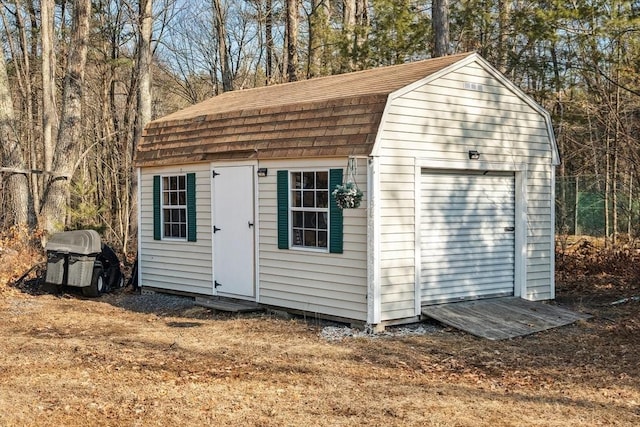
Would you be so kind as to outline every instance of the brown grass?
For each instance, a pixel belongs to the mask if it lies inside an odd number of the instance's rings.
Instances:
[[[170,425],[339,426],[361,425],[390,426],[493,426],[640,425],[640,302],[612,305],[608,303],[623,297],[640,294],[631,277],[590,274],[587,281],[594,292],[589,294],[577,281],[560,283],[558,302],[595,315],[588,321],[522,338],[498,342],[485,341],[448,328],[422,336],[348,339],[331,343],[320,337],[320,327],[300,320],[285,320],[264,315],[219,316],[201,307],[168,314],[140,313],[122,308],[124,299],[138,296],[124,293],[88,300],[73,295],[29,294],[0,284],[0,426]],[[582,277],[577,271],[568,277]]]

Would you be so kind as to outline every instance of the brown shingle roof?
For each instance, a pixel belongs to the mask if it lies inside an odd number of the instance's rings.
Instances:
[[[151,122],[147,126],[136,154],[137,166],[153,166],[230,159],[250,159],[347,156],[352,155],[368,155],[371,151],[389,94],[438,71],[470,55],[466,53],[411,63],[246,90],[228,92]]]

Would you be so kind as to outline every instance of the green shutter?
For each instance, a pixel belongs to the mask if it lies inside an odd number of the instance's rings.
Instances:
[[[161,240],[162,236],[161,211],[161,207],[160,203],[161,197],[161,187],[160,189],[161,178],[158,174],[153,177],[153,236],[154,240]]]
[[[289,215],[288,211],[289,187],[289,179],[287,170],[279,170],[277,173],[277,219],[278,241],[278,249],[289,249],[289,226],[288,221]]]
[[[329,211],[330,222],[329,227],[329,249],[330,253],[343,253],[343,211],[337,204],[334,197],[331,194],[331,201]],[[343,176],[343,169],[331,169],[329,175],[329,192],[332,193],[336,186],[342,184]]]
[[[188,173],[186,177],[187,177],[187,240],[193,242],[197,241],[196,225],[196,194],[195,177],[195,173]]]

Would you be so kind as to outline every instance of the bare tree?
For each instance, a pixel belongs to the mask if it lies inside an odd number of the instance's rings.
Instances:
[[[151,119],[152,113],[151,78],[151,65],[152,55],[151,44],[153,19],[152,12],[152,0],[140,0],[139,10],[140,14],[140,29],[136,70],[139,82],[137,96],[137,134],[134,138],[133,149],[135,149],[141,135],[141,131]]]
[[[54,133],[56,129],[57,118],[56,109],[56,85],[55,78],[56,62],[54,41],[53,37],[54,27],[54,0],[41,0],[41,25],[42,67],[42,119],[43,123],[42,140],[44,156],[44,170],[51,171],[53,165],[54,149]]]
[[[91,0],[75,0],[73,11],[73,21],[66,70],[63,85],[62,112],[56,143],[52,171],[45,193],[41,213],[41,225],[47,232],[51,233],[63,228],[66,221],[66,209],[69,198],[70,181],[80,158],[83,138],[82,103],[84,92],[84,79],[89,36],[89,19],[91,12]]]
[[[266,55],[265,62],[266,84],[268,85],[273,82],[274,75],[273,70],[274,50],[273,27],[274,16],[273,11],[273,0],[266,0],[265,10],[265,45]]]
[[[213,12],[213,24],[215,32],[216,32],[218,52],[221,66],[221,70],[223,89],[224,92],[233,91],[233,74],[231,70],[230,59],[227,44],[226,17],[220,0],[212,0]]]
[[[506,73],[508,69],[508,55],[509,31],[510,9],[511,1],[507,0],[498,0],[498,37],[496,49],[497,49],[497,56],[495,65],[502,73]]]
[[[329,0],[313,0],[311,3],[311,11],[307,13],[308,25],[308,50],[307,77],[310,78],[323,74],[322,70],[323,66],[324,52],[327,47],[328,41],[330,9]]]
[[[29,194],[28,181],[25,169],[25,165],[23,149],[17,137],[14,111],[7,72],[4,51],[0,48],[0,141],[2,148],[3,164],[6,165],[9,176],[7,180],[7,186],[11,199],[11,203],[14,220],[14,224],[23,227],[29,226],[29,206],[31,205],[29,201]],[[11,171],[12,167],[16,169]]]
[[[432,0],[432,23],[434,38],[434,46],[432,54],[433,57],[439,57],[448,55],[450,53],[449,42],[449,0]]]
[[[298,80],[297,74],[299,58],[298,57],[298,50],[299,4],[299,0],[286,0],[287,11],[286,12],[286,40],[287,78],[289,82]]]

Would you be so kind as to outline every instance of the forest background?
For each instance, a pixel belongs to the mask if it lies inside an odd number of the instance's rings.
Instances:
[[[607,237],[606,241],[614,245],[623,233],[633,239],[640,230],[640,198],[636,195],[640,173],[640,1],[604,0],[223,0],[40,0],[1,0],[0,5],[0,146],[0,230],[17,229],[50,233],[65,229],[94,228],[125,254],[135,252],[137,184],[133,156],[146,122],[226,91],[237,90],[400,63],[461,52],[477,51],[551,113],[562,159],[557,175],[557,232],[563,234],[584,232]]]

